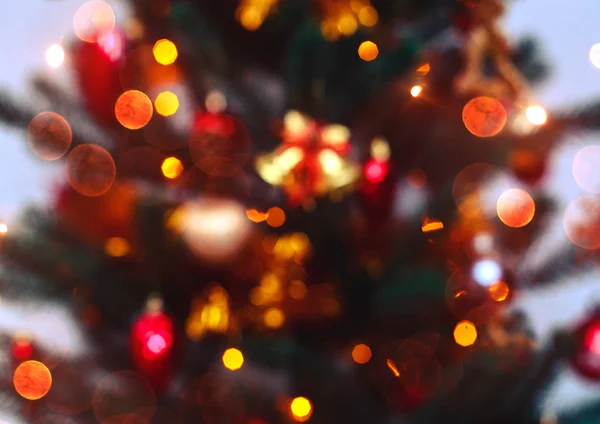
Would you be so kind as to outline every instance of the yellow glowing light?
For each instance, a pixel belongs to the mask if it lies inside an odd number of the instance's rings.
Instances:
[[[338,21],[337,27],[340,32],[345,35],[349,36],[355,33],[357,29],[358,25],[356,18],[352,14],[348,13],[341,16]]]
[[[156,42],[153,47],[153,53],[155,60],[159,63],[163,65],[168,65],[174,63],[178,57],[178,53],[176,45],[172,41],[165,39],[161,39]]]
[[[287,149],[278,156],[275,160],[275,164],[281,171],[286,172],[294,168],[304,157],[304,152],[298,147],[292,147]]]
[[[260,284],[260,288],[263,293],[269,296],[274,295],[280,291],[281,286],[281,282],[278,276],[274,273],[266,273],[261,279]]]
[[[458,323],[455,328],[454,333],[454,338],[457,344],[461,346],[466,347],[470,346],[474,344],[477,338],[477,331],[475,325],[471,322],[467,320],[463,320]]]
[[[396,365],[390,358],[386,359],[386,364],[395,377],[399,377],[400,375],[400,373]]]
[[[358,344],[353,348],[352,353],[352,357],[355,362],[359,364],[366,364],[371,360],[372,354],[370,347],[364,344]]]
[[[377,12],[372,6],[366,6],[361,8],[358,14],[358,18],[360,23],[364,26],[369,27],[376,25],[379,17]]]
[[[8,231],[8,226],[4,223],[0,223],[0,234],[6,234]]]
[[[107,240],[105,244],[104,249],[107,255],[114,257],[122,257],[126,255],[130,252],[131,248],[129,243],[126,239],[119,237],[112,237]]]
[[[46,50],[45,58],[48,65],[53,68],[56,68],[63,64],[65,57],[65,53],[63,48],[59,44],[55,44],[51,46]]]
[[[426,233],[440,230],[444,228],[444,226],[442,222],[438,220],[427,218],[426,217],[422,226],[422,232]]]
[[[545,110],[542,106],[536,105],[531,105],[526,108],[525,114],[528,121],[532,124],[538,126],[544,125],[547,121],[547,114]]]
[[[420,85],[416,85],[412,87],[410,91],[412,97],[419,97],[421,94],[423,90],[423,87]]]
[[[322,168],[325,173],[330,175],[338,173],[341,169],[343,165],[342,160],[337,153],[330,149],[325,149],[319,153],[318,159]]]
[[[275,207],[268,209],[267,216],[267,224],[272,227],[275,228],[282,226],[285,223],[286,217],[285,213],[282,208]]]
[[[308,292],[308,290],[305,283],[301,281],[297,280],[291,282],[288,288],[288,291],[291,298],[298,300],[305,298]]]
[[[389,145],[386,139],[381,137],[377,137],[372,140],[371,145],[371,157],[377,161],[384,162],[388,160],[391,154]]]
[[[350,130],[346,126],[338,124],[332,124],[324,128],[321,132],[321,136],[322,142],[332,146],[342,146],[348,143],[351,135]]]
[[[361,43],[358,49],[358,54],[361,59],[368,62],[376,59],[379,53],[378,46],[374,42],[370,41],[365,41]]]
[[[161,170],[164,176],[169,179],[173,179],[178,177],[183,171],[183,166],[181,162],[178,158],[174,157],[168,157],[163,161],[161,166]]]
[[[146,94],[137,90],[130,90],[123,93],[117,100],[115,104],[115,115],[118,121],[126,128],[132,130],[142,129],[152,119],[153,109],[152,103]]]
[[[264,324],[268,327],[273,329],[281,327],[284,323],[285,317],[283,313],[280,309],[276,308],[269,308],[264,314],[263,318]]]
[[[522,227],[530,223],[534,216],[535,212],[535,204],[533,198],[526,191],[514,188],[516,189],[509,189],[502,193],[497,202],[497,212],[498,216],[503,223],[510,227],[517,228]]]
[[[497,302],[501,302],[505,300],[508,296],[510,292],[508,285],[503,281],[499,280],[490,285],[488,289],[491,298]]]
[[[259,28],[262,24],[264,20],[264,17],[259,9],[255,7],[245,7],[239,14],[239,20],[243,27],[249,31],[253,31]]]
[[[179,107],[179,101],[177,96],[173,93],[169,91],[159,93],[155,100],[155,106],[157,113],[163,116],[170,116],[176,113]]]
[[[243,365],[244,359],[242,352],[237,349],[233,348],[229,348],[223,353],[222,360],[225,367],[230,370],[233,371],[240,369]]]
[[[289,110],[285,115],[283,120],[285,129],[286,132],[291,135],[295,135],[299,136],[305,133],[309,128],[309,122],[308,118],[301,113],[295,110]]]
[[[256,223],[264,222],[267,218],[268,214],[266,213],[259,212],[259,211],[253,208],[254,209],[248,209],[246,210],[246,214],[249,220]]]
[[[295,397],[290,404],[290,410],[294,419],[299,422],[303,422],[308,420],[312,414],[312,406],[310,402],[307,398],[303,397]]]
[[[49,369],[41,362],[31,360],[21,363],[15,370],[13,378],[13,383],[17,392],[24,398],[30,400],[38,400],[45,396],[50,390],[52,383],[52,376]]]

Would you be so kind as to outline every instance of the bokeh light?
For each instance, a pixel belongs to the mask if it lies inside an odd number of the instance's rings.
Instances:
[[[590,145],[582,148],[574,157],[572,170],[574,178],[578,185],[588,192],[595,193],[600,193],[600,165],[600,145]]]
[[[13,378],[15,389],[19,395],[28,400],[35,400],[40,399],[48,393],[52,385],[52,376],[49,369],[41,362],[31,360],[21,363],[15,370]]]
[[[153,110],[152,103],[148,96],[142,92],[137,90],[130,90],[123,93],[117,100],[115,104],[115,115],[120,124],[126,128],[132,130],[136,130],[142,128],[148,124],[152,118]]]
[[[295,397],[290,404],[290,411],[292,415],[293,419],[299,422],[304,422],[308,420],[312,414],[312,406],[310,402],[307,398],[303,397]]]
[[[229,348],[223,353],[222,360],[223,363],[226,368],[232,371],[239,370],[243,366],[244,360],[243,354],[240,350],[233,348]]]
[[[507,299],[510,293],[509,285],[500,279],[489,286],[488,292],[493,300],[497,302],[501,302]]]
[[[179,107],[179,99],[175,93],[168,91],[159,93],[155,100],[155,108],[158,114],[166,117],[172,115],[176,113]]]
[[[45,55],[45,59],[48,65],[52,68],[57,68],[64,63],[65,55],[64,50],[61,45],[57,44],[52,44],[46,51]]]
[[[129,242],[125,239],[121,237],[110,237],[106,242],[104,248],[106,254],[112,257],[121,257],[126,256],[130,252],[131,248]]]
[[[289,283],[288,292],[291,298],[298,300],[304,299],[308,295],[308,291],[307,287],[305,283],[299,280],[295,280]]]
[[[174,157],[168,157],[163,161],[161,166],[161,170],[164,176],[169,179],[174,179],[178,177],[183,171],[183,166],[181,162],[178,158]]]
[[[153,47],[153,54],[156,61],[162,65],[169,65],[175,62],[178,56],[178,51],[176,45],[172,41],[165,39],[161,39],[156,42]]]
[[[376,9],[370,6],[364,6],[359,9],[358,16],[359,21],[363,26],[367,27],[371,27],[377,24],[379,17]]]
[[[282,208],[277,207],[273,207],[268,210],[267,214],[267,218],[266,220],[268,225],[274,228],[277,228],[281,226],[285,223],[286,217],[285,213]]]
[[[600,69],[600,43],[596,43],[590,48],[589,57],[591,63],[595,68]]]
[[[460,212],[467,217],[476,217],[482,213],[481,203],[477,200],[480,192],[484,184],[488,182],[497,172],[497,168],[489,164],[483,163],[476,163],[466,167],[458,173],[454,180],[452,191],[454,200]]]
[[[274,329],[279,328],[284,324],[285,316],[282,311],[278,308],[270,308],[264,312],[263,321],[266,327]]]
[[[223,113],[227,108],[227,100],[225,96],[221,91],[217,90],[211,90],[207,95],[205,99],[205,106],[207,111],[214,114]]]
[[[532,124],[538,126],[544,125],[547,121],[547,113],[543,107],[539,105],[531,105],[526,108],[525,115],[528,121]]]
[[[387,174],[388,170],[387,164],[374,159],[370,159],[365,166],[365,176],[367,180],[371,183],[378,183],[384,180]]]
[[[360,44],[358,50],[358,54],[361,59],[365,61],[372,61],[376,59],[379,55],[379,51],[378,47],[374,42],[370,41],[365,41]]]
[[[115,15],[113,9],[106,1],[98,0],[91,0],[84,3],[76,12],[73,19],[73,27],[75,35],[84,42],[95,42],[111,32],[115,26]]]
[[[6,234],[8,232],[8,228],[7,224],[3,223],[0,223],[0,234]]]
[[[600,248],[600,198],[592,195],[581,196],[574,200],[566,209],[563,222],[565,233],[572,243],[584,249],[592,250]]]
[[[458,323],[455,328],[453,333],[456,343],[461,346],[466,347],[470,346],[474,344],[477,338],[477,331],[476,327],[472,322],[467,320],[463,320]]]
[[[502,269],[499,264],[495,261],[491,259],[483,259],[474,263],[472,270],[472,276],[475,281],[479,284],[483,286],[488,287],[497,281],[502,277]]]
[[[365,344],[357,344],[352,351],[352,357],[355,362],[359,364],[366,364],[371,360],[372,354],[370,347]]]
[[[484,138],[494,136],[501,132],[507,121],[507,113],[501,102],[491,97],[482,96],[471,99],[463,108],[462,117],[465,126],[469,132],[478,137]]]
[[[42,112],[34,117],[29,124],[27,130],[27,136],[28,144],[33,153],[45,160],[51,161],[56,160],[63,156],[68,150],[72,141],[72,132],[69,123],[61,116],[53,112]]]
[[[503,223],[510,227],[517,228],[522,227],[530,223],[534,216],[535,212],[535,204],[531,195],[524,190],[513,188],[502,193],[497,202],[497,206],[496,208],[498,216]]]
[[[114,182],[116,175],[116,167],[113,159],[109,152],[100,146],[89,144],[78,145],[68,155],[65,163],[67,180],[76,191],[83,195],[92,197],[101,195],[107,192]]]
[[[380,161],[387,161],[390,157],[391,153],[389,144],[385,138],[381,137],[376,137],[371,141],[371,145],[370,152],[373,159]]]
[[[423,87],[420,85],[416,85],[412,87],[411,86],[410,93],[412,97],[419,97],[421,94],[423,90]]]

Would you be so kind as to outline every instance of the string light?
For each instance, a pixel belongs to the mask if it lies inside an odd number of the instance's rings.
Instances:
[[[372,354],[370,347],[364,344],[358,344],[353,348],[352,353],[352,357],[355,362],[359,364],[366,364],[371,360]]]
[[[179,101],[177,95],[169,91],[159,93],[155,100],[155,108],[158,113],[163,116],[167,117],[172,115],[176,113],[179,107]]]
[[[411,96],[416,98],[420,96],[423,90],[423,87],[420,85],[414,85],[410,90]]]
[[[312,414],[312,406],[310,402],[307,398],[303,397],[295,397],[290,404],[290,410],[294,419],[299,422],[303,422],[308,420]]]
[[[52,68],[57,68],[63,64],[65,57],[65,53],[63,48],[58,44],[52,44],[47,50],[45,56],[46,61],[48,65]]]
[[[358,50],[358,54],[361,59],[368,62],[376,59],[379,53],[378,46],[374,42],[370,41],[365,41],[360,44]]]
[[[161,170],[164,176],[169,179],[173,179],[178,177],[183,171],[183,166],[181,162],[178,158],[174,157],[167,157],[163,162],[161,166]]]
[[[467,320],[463,320],[458,323],[455,328],[454,333],[454,338],[457,344],[463,347],[467,347],[473,345],[477,338],[477,330],[475,326],[472,322]]]
[[[544,125],[547,121],[547,114],[545,110],[542,106],[538,105],[531,105],[526,108],[525,114],[528,121],[532,124],[538,126]]]
[[[489,259],[484,259],[475,263],[472,269],[472,275],[476,282],[483,286],[488,287],[497,281],[502,277],[502,270],[500,266],[496,261]]]
[[[239,350],[234,348],[229,348],[223,353],[222,360],[225,367],[230,370],[233,371],[239,370],[243,365],[244,361],[243,353]]]
[[[171,64],[175,62],[178,56],[178,51],[176,45],[171,41],[167,39],[161,39],[156,42],[153,47],[153,54],[157,62],[163,65],[167,65]]]
[[[129,243],[126,239],[119,237],[112,237],[107,240],[105,244],[104,251],[105,249],[106,254],[112,257],[122,257],[126,255],[130,252],[131,248]]]

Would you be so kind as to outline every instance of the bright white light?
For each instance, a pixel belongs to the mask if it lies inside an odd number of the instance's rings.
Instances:
[[[473,239],[473,248],[477,254],[482,255],[489,254],[493,249],[494,241],[492,236],[488,233],[480,233],[475,235]]]
[[[538,126],[546,124],[547,119],[547,114],[545,110],[542,106],[536,105],[532,105],[526,108],[525,114],[528,120],[533,124]]]
[[[423,87],[419,85],[416,85],[411,88],[410,92],[413,97],[417,97],[422,93],[423,89]]]
[[[591,47],[589,54],[589,58],[592,65],[596,68],[600,69],[600,43],[597,43]]]
[[[487,287],[491,285],[502,277],[502,270],[498,263],[493,260],[489,259],[484,259],[486,260],[481,260],[475,263],[472,269],[472,275],[476,282],[483,286]]]
[[[50,67],[55,68],[61,66],[64,61],[65,57],[64,49],[58,44],[54,44],[47,49],[45,57],[47,63]]]

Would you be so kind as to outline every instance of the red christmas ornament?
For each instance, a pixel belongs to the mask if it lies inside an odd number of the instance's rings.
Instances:
[[[573,359],[573,363],[575,367],[581,375],[595,381],[600,381],[600,311],[597,311],[590,319],[582,324],[576,332],[577,348],[576,353]]]
[[[117,33],[111,33],[101,39],[96,43],[79,42],[74,45],[73,50],[74,66],[79,85],[88,111],[100,124],[113,125],[117,122],[114,115],[114,105],[121,92],[119,76],[119,66],[123,51],[124,44],[123,37]]]
[[[19,362],[22,362],[31,358],[33,354],[33,348],[30,337],[25,334],[17,334],[13,337],[12,346],[12,354],[14,359]]]
[[[139,371],[144,374],[149,381],[157,388],[165,388],[167,384],[170,374],[173,340],[173,322],[171,318],[162,311],[162,300],[153,296],[148,302],[145,312],[138,319],[133,326],[131,334],[131,345],[133,361]]]

